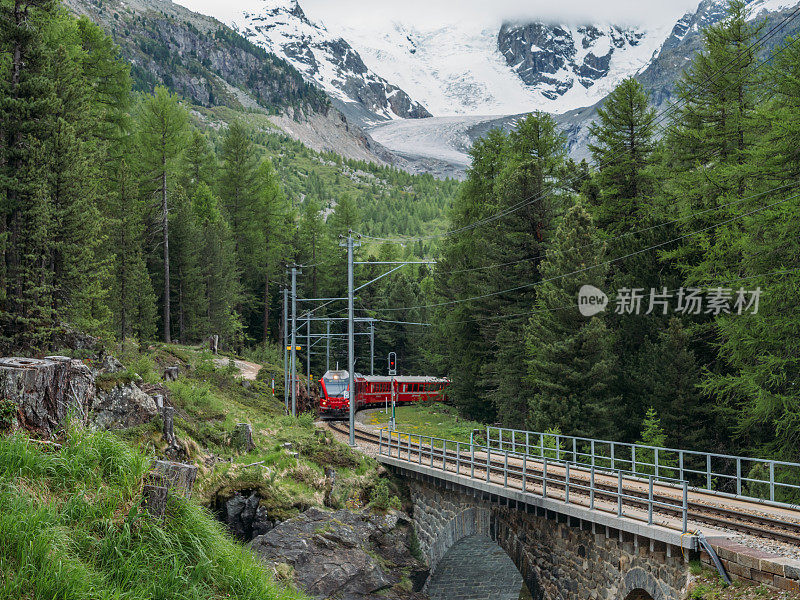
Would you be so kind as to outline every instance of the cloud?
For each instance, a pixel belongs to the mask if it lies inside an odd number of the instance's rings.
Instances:
[[[379,26],[388,22],[396,21],[422,29],[431,29],[454,23],[476,24],[493,27],[504,21],[539,21],[578,24],[609,22],[624,25],[663,25],[677,19],[687,11],[696,9],[700,0],[447,0],[322,0],[300,0],[300,4],[312,20],[321,21],[334,27],[339,25],[348,27]]]

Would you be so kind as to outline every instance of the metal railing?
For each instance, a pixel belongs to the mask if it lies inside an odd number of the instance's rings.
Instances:
[[[500,450],[490,446],[405,433],[382,428],[379,433],[379,455],[390,457],[478,480],[500,485],[544,498],[552,499],[598,511],[646,522],[650,525],[663,523],[655,523],[654,512],[665,509],[681,518],[681,533],[687,533],[688,509],[688,481],[669,480],[679,487],[680,494],[673,496],[655,496],[654,484],[664,478],[650,474],[646,478],[646,492],[631,489],[629,477],[633,474],[622,469],[610,470],[568,461],[551,459],[546,455],[531,462],[529,453],[511,451],[508,447]]]
[[[568,462],[591,466],[598,469],[614,471],[621,469],[627,470],[635,476],[645,478],[650,475],[688,481],[692,489],[705,490],[740,498],[793,506],[800,503],[800,464],[788,462],[618,442],[571,436],[494,427],[486,427],[486,445],[497,450],[506,450],[539,458],[547,458],[557,462]]]

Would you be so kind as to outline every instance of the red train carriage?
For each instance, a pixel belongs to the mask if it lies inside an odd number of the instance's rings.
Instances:
[[[383,406],[392,401],[392,390],[394,386],[395,400],[397,405],[429,400],[446,400],[446,389],[450,383],[448,379],[423,376],[367,376],[355,373],[355,406],[356,410],[373,406]],[[320,401],[320,415],[327,417],[343,417],[349,415],[349,400],[350,396],[348,371],[327,371],[321,380],[322,395]]]

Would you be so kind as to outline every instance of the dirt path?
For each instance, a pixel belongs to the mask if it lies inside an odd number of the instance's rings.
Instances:
[[[235,359],[234,363],[239,372],[237,376],[243,379],[252,381],[256,380],[258,374],[262,367],[262,365],[242,360]],[[223,369],[227,367],[230,359],[224,358],[214,358],[214,363],[217,368]]]

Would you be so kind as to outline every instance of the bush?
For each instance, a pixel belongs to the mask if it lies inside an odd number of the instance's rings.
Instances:
[[[372,491],[371,496],[370,507],[379,510],[385,511],[391,509],[400,510],[402,505],[400,499],[395,495],[390,495],[389,487],[385,479],[379,479]]]

